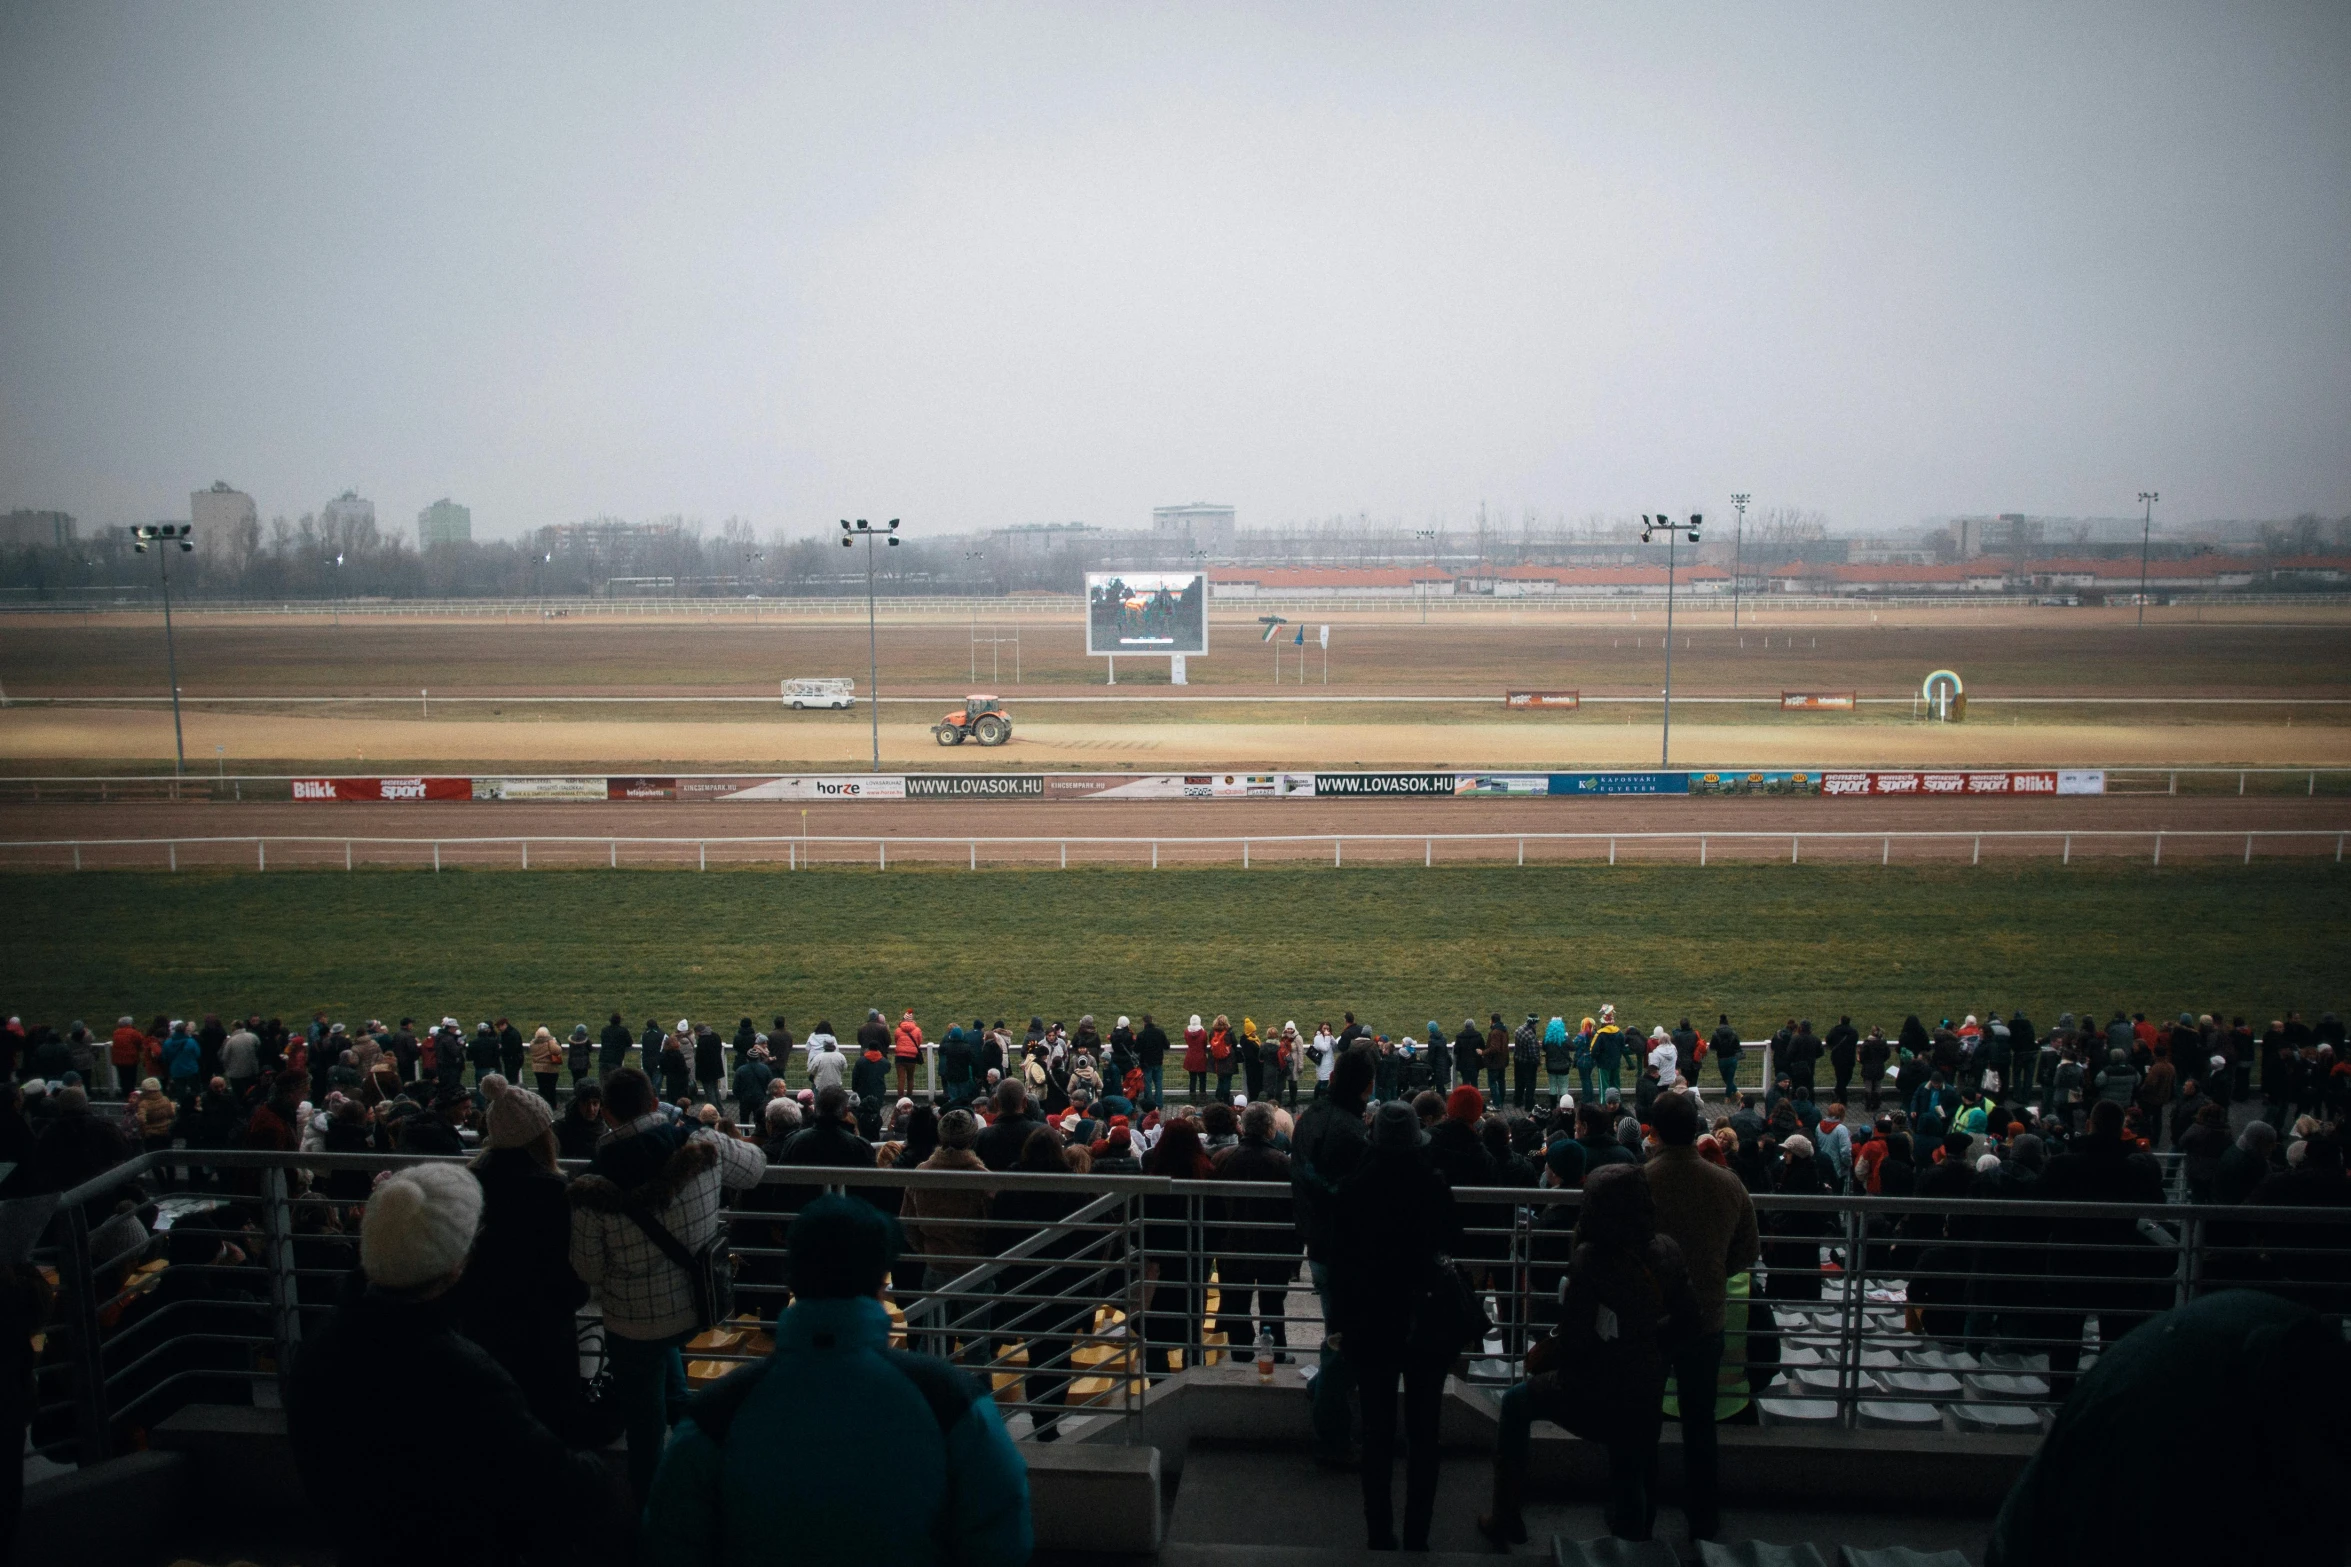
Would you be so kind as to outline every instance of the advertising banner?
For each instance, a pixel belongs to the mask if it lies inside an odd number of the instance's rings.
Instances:
[[[910,799],[1042,799],[1046,791],[1043,775],[906,775],[905,796]]]
[[[830,800],[851,800],[866,799],[901,800],[907,797],[906,780],[903,775],[866,774],[862,775],[778,777],[762,781],[723,796],[729,801]]]
[[[1456,774],[1456,796],[1539,796],[1549,794],[1549,778],[1547,774],[1481,773],[1477,774]]]
[[[1451,796],[1456,792],[1456,775],[1450,772],[1437,773],[1315,773],[1312,780],[1313,794],[1326,797]]]
[[[384,802],[459,801],[474,798],[473,781],[466,778],[397,777],[357,778],[293,779],[291,797],[297,801],[361,801]]]
[[[678,798],[677,780],[669,778],[627,778],[615,777],[606,779],[606,796],[613,800],[668,800]]]
[[[478,800],[549,802],[605,801],[608,797],[607,779],[601,777],[526,777],[522,778],[477,778],[472,781],[471,798]]]
[[[1793,692],[1783,691],[1780,704],[1782,710],[1822,710],[1851,711],[1857,709],[1857,692]]]
[[[1774,770],[1690,773],[1689,792],[1696,795],[1814,796],[1822,792],[1823,775],[1818,772]]]
[[[1548,691],[1515,690],[1506,692],[1506,706],[1513,708],[1540,708],[1573,710],[1580,708],[1580,691]]]
[[[1952,797],[2089,795],[2104,793],[2103,771],[2045,770],[2003,771],[1905,771],[1831,772],[1822,775],[1821,793],[1836,796],[1917,796]]]
[[[1085,580],[1087,603],[1087,655],[1135,654],[1202,655],[1208,651],[1208,577],[1202,572],[1127,571],[1086,573]]]
[[[1687,794],[1690,790],[1690,775],[1683,772],[1624,772],[1620,773],[1556,773],[1548,775],[1549,793],[1554,796],[1662,795]]]

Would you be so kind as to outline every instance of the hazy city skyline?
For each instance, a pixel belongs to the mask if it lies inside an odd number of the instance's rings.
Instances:
[[[2351,296],[2342,285],[2351,221],[2351,12],[2337,5],[1657,8],[1618,12],[1349,7],[686,9],[416,6],[377,9],[1,6],[0,509],[62,507],[90,526],[177,516],[217,478],[290,518],[356,488],[389,530],[445,496],[472,507],[476,538],[603,514],[749,519],[763,535],[878,512],[955,530],[1061,518],[1140,529],[1153,505],[1211,497],[1256,527],[1346,512],[1470,526],[1481,497],[1500,516],[1727,508],[1732,489],[1866,533],[1956,512],[2120,516],[2150,487],[2173,520],[2351,512]]]

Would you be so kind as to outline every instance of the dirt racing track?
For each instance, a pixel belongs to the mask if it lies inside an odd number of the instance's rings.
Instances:
[[[1601,798],[1001,802],[579,803],[448,802],[419,804],[250,802],[0,803],[0,864],[9,867],[335,867],[360,864],[518,867],[526,839],[532,868],[755,863],[877,865],[1235,864],[1246,854],[1250,865],[1587,861],[1941,863],[2054,858],[2153,859],[2162,833],[2161,859],[2339,859],[2351,809],[2342,798],[2108,796],[2053,799]]]

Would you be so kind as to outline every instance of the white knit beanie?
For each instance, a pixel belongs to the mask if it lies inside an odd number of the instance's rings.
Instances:
[[[451,1277],[463,1269],[478,1229],[483,1202],[480,1184],[469,1171],[456,1165],[432,1164],[402,1169],[381,1182],[367,1203],[361,1233],[361,1262],[368,1279],[379,1287],[395,1290],[415,1289]]]

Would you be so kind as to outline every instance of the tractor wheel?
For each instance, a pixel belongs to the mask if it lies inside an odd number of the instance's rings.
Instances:
[[[938,744],[944,747],[960,744],[964,738],[964,732],[953,725],[942,724],[934,727],[934,734]]]
[[[984,714],[977,721],[974,727],[978,739],[983,746],[994,746],[1003,744],[1010,736],[1011,726],[1007,720],[996,714]]]

